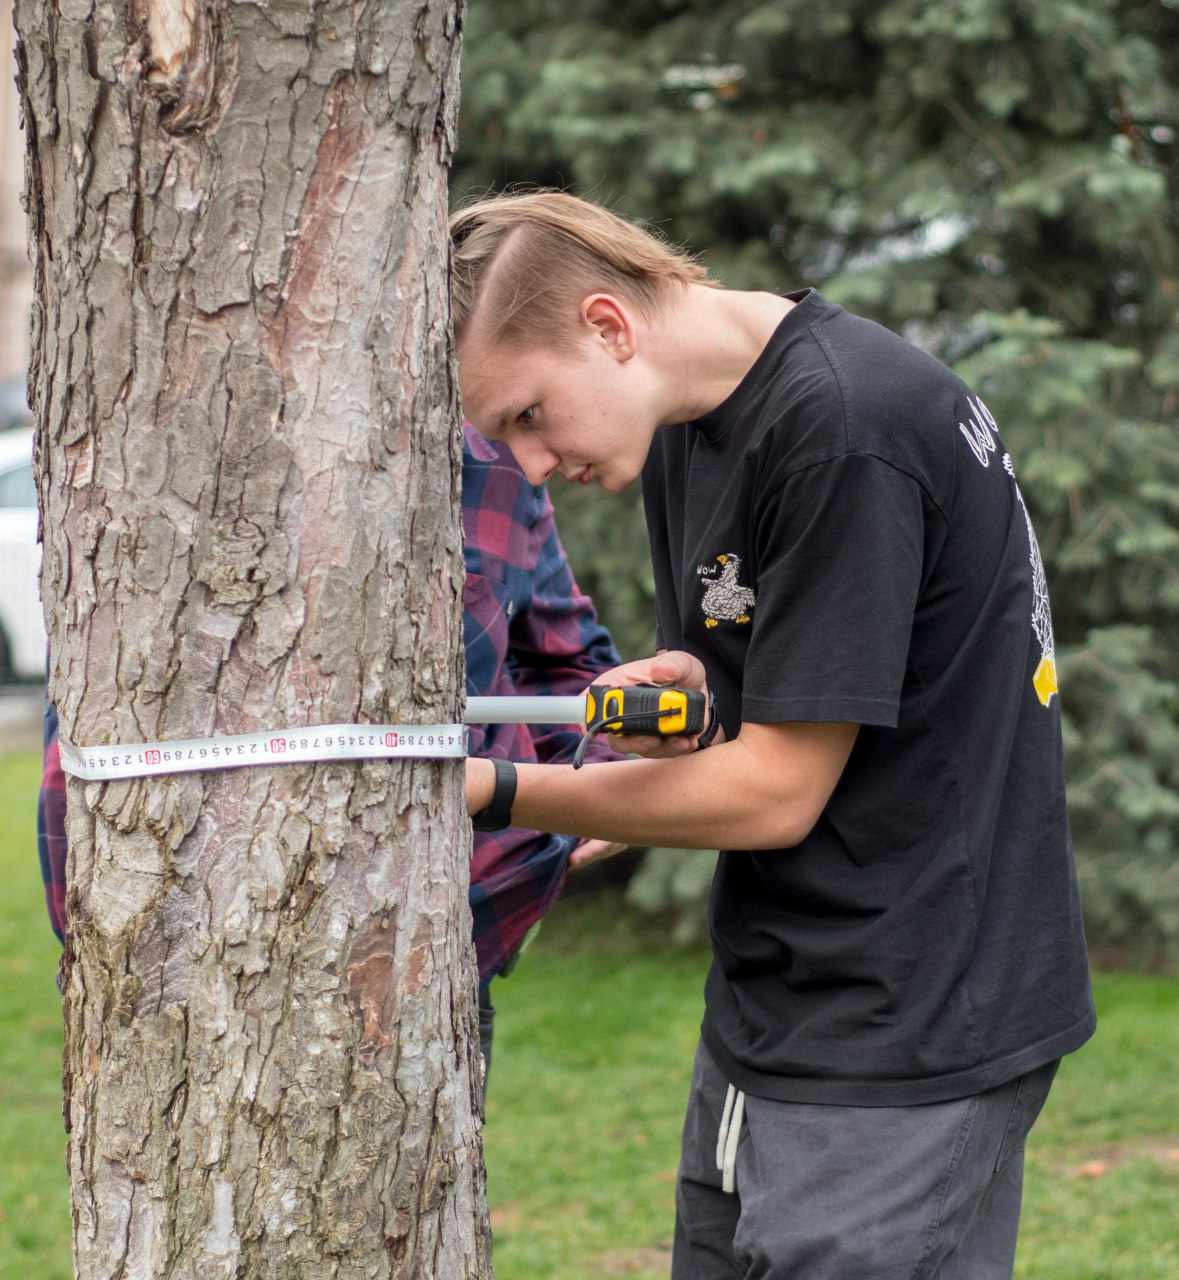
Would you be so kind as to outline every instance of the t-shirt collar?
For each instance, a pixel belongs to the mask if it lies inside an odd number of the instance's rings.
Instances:
[[[821,310],[831,306],[814,287],[786,293],[782,296],[796,304],[783,318],[743,379],[724,401],[690,424],[711,442],[717,442],[729,432],[750,400],[760,391],[768,372],[790,343],[812,324]]]

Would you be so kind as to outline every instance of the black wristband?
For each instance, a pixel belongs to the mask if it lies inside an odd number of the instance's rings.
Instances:
[[[720,725],[715,692],[710,689],[708,701],[708,721],[705,727],[697,739],[697,749],[704,749],[711,745],[715,738]]]
[[[487,806],[472,817],[472,828],[478,832],[495,832],[511,826],[511,810],[517,788],[517,770],[512,762],[492,757],[496,776],[493,794]]]

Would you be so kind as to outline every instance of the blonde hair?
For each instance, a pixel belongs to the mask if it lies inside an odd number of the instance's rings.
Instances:
[[[481,333],[493,343],[506,342],[520,345],[541,341],[548,347],[571,347],[577,306],[587,294],[599,290],[622,294],[649,316],[658,311],[672,285],[713,284],[705,268],[686,253],[602,207],[559,191],[539,190],[485,198],[458,210],[449,219],[452,254],[452,308],[456,340],[461,342],[479,313]]]

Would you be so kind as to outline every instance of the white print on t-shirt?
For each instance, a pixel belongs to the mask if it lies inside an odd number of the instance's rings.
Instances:
[[[1033,591],[1033,610],[1031,624],[1041,649],[1042,657],[1033,676],[1033,685],[1040,702],[1045,706],[1049,705],[1053,695],[1059,691],[1055,659],[1054,636],[1050,603],[1045,572],[1037,538],[1021,490],[1016,480],[1013,462],[1009,453],[1004,453],[1001,463],[1014,484],[1015,494],[1024,515],[1029,543],[1029,557],[1032,571]]]
[[[971,408],[971,413],[968,424],[958,423],[959,428],[979,463],[985,468],[989,467],[990,455],[996,452],[997,444],[996,439],[997,423],[981,399],[968,396],[967,401]]]
[[[715,563],[698,565],[697,573],[706,586],[701,604],[705,617],[705,627],[714,628],[721,621],[731,621],[739,625],[747,624],[751,621],[750,614],[756,603],[755,593],[749,588],[738,584],[738,575],[741,563],[740,557],[732,553],[723,553],[715,556]]]
[[[1031,625],[1041,649],[1041,659],[1033,675],[1033,686],[1042,705],[1048,706],[1059,689],[1055,658],[1054,639],[1050,604],[1042,558],[1030,517],[1015,475],[1011,454],[1004,453],[1001,463],[1014,484],[1015,494],[1024,516],[1029,542],[1029,554],[1033,583],[1033,610]],[[990,455],[996,453],[998,426],[996,420],[980,398],[967,396],[971,412],[967,423],[958,422],[958,427],[977,461],[985,468],[989,467]]]

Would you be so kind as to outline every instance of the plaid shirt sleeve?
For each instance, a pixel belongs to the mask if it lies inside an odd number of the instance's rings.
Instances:
[[[598,675],[621,662],[608,630],[599,622],[591,599],[580,592],[557,532],[552,505],[543,489],[539,515],[531,533],[536,552],[530,607],[516,615],[511,628],[508,661],[516,693],[528,695],[565,695],[581,693]],[[546,762],[571,760],[581,736],[580,727],[544,725],[530,728],[537,759]],[[586,760],[609,760],[617,756],[601,739],[595,739],[587,751]]]
[[[58,720],[55,707],[47,701],[45,710],[43,764],[42,779],[38,799],[37,822],[38,849],[46,904],[51,925],[60,942],[64,943],[66,928],[66,882],[65,777],[61,768],[58,741]]]
[[[463,470],[464,546],[467,569],[464,616],[469,695],[578,694],[600,673],[618,664],[618,655],[590,600],[579,591],[556,532],[551,504],[544,488],[530,485],[508,450],[494,451],[468,428]],[[470,898],[480,978],[484,983],[500,971],[560,893],[577,838],[512,828],[498,833],[475,833]],[[580,736],[577,726],[500,725],[471,727],[470,753],[525,762],[558,760],[570,756]],[[595,743],[587,758],[599,760],[615,758],[605,743]]]

